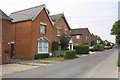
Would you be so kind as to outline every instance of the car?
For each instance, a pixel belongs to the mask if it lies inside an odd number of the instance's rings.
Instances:
[[[110,49],[110,47],[108,46],[104,46],[104,49]]]
[[[89,49],[91,51],[95,51],[95,47],[94,46],[90,46]]]

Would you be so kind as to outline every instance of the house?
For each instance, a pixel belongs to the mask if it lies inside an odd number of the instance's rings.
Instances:
[[[87,42],[90,47],[91,43],[91,36],[90,32],[88,28],[76,28],[78,29],[73,29],[71,30],[71,34],[70,34],[72,38],[74,45],[79,45],[84,42]]]
[[[91,42],[93,42],[97,43],[97,38],[92,32],[91,37]]]
[[[71,29],[63,13],[60,14],[52,15],[51,18],[54,24],[54,29],[53,27],[54,35],[53,34],[54,41],[60,42],[62,34],[63,35],[64,34],[69,37],[70,35],[70,31]]]
[[[10,32],[11,26],[11,21],[12,19],[8,16],[0,9],[0,57],[2,57],[2,63],[6,63],[10,62],[11,56],[11,51],[10,38],[11,30]],[[1,55],[1,53],[2,53],[2,54]]]
[[[12,19],[13,24],[12,25],[12,34],[11,32],[12,37],[11,42],[12,42],[12,46],[14,46],[13,51],[12,50],[13,57],[21,59],[34,59],[35,54],[50,54],[52,50],[51,50],[53,38],[53,24],[51,19],[49,15],[48,9],[46,8],[45,4],[42,5],[30,8],[23,10],[19,10],[21,11],[14,12],[10,14],[10,17],[14,19],[13,21]]]
[[[54,24],[53,32],[54,30],[53,37],[54,41],[61,43],[60,42],[60,41],[62,37],[63,34],[64,36],[64,34],[68,37],[70,37],[70,31],[71,29],[66,19],[64,14],[62,12],[61,14],[51,15],[51,18]],[[71,43],[68,45],[71,46]],[[71,49],[73,48],[71,47],[70,47]],[[71,41],[70,40],[70,42],[71,42]]]

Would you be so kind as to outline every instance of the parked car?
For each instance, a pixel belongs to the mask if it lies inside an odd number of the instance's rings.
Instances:
[[[104,49],[110,49],[110,47],[108,46],[104,46]]]
[[[94,46],[90,46],[89,49],[91,51],[95,51],[95,47]]]

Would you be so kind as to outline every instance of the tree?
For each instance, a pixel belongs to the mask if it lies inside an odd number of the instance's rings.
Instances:
[[[111,34],[116,36],[116,42],[119,46],[120,44],[120,20],[119,20],[115,22],[111,30]]]
[[[57,42],[53,41],[52,44],[52,51],[55,51],[59,49],[59,42]]]
[[[64,33],[61,37],[60,43],[62,51],[63,50],[64,50],[68,48],[69,44],[69,42],[70,38],[68,37],[67,37]]]
[[[120,36],[120,20],[119,20],[115,22],[111,30],[111,34],[113,35]]]
[[[95,41],[92,41],[91,44],[91,46],[93,46],[97,44]]]

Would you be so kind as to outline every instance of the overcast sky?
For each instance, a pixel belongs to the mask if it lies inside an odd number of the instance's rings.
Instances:
[[[49,10],[51,15],[55,14],[64,13],[69,24],[72,29],[77,28],[89,28],[90,32],[96,34],[94,35],[99,35],[103,40],[107,40],[113,42],[115,42],[114,38],[115,37],[110,35],[110,31],[114,23],[118,18],[118,1],[120,0],[0,0],[0,9],[1,9],[8,15],[10,15],[10,13],[21,10],[37,6],[42,4],[46,4],[46,6]]]

